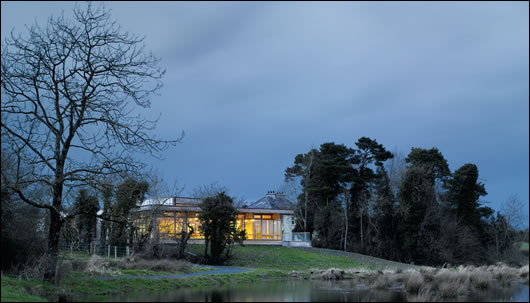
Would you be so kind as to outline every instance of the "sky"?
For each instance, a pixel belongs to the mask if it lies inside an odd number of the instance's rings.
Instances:
[[[166,182],[183,187],[182,196],[190,195],[196,187],[214,182],[229,189],[231,194],[253,202],[270,190],[278,190],[284,182],[284,169],[293,165],[294,157],[327,141],[352,147],[360,137],[366,136],[376,140],[390,150],[408,154],[412,147],[439,148],[453,172],[465,163],[475,163],[488,194],[482,201],[497,211],[510,194],[516,195],[526,206],[521,211],[528,215],[529,186],[529,2],[157,2],[106,2],[106,6],[123,30],[145,37],[146,48],[162,59],[160,65],[167,70],[159,95],[151,97],[152,106],[144,112],[146,118],[161,115],[156,132],[157,137],[176,138],[185,130],[184,142],[165,151],[163,160],[141,156]],[[2,40],[14,28],[14,32],[25,32],[24,25],[44,24],[50,15],[70,17],[74,2],[1,2],[1,30]]]

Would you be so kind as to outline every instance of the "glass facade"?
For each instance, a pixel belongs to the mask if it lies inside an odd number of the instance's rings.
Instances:
[[[236,223],[237,229],[242,229],[246,231],[247,239],[252,240],[281,240],[282,230],[281,219],[280,214],[263,214],[243,213],[237,216]],[[191,211],[184,212],[166,211],[163,215],[157,219],[158,227],[161,237],[168,239],[180,237],[180,233],[190,231],[188,224],[192,225],[194,232],[190,239],[203,239],[203,236],[200,232],[200,223],[197,217],[198,213]],[[141,229],[145,229],[141,226],[137,226]]]

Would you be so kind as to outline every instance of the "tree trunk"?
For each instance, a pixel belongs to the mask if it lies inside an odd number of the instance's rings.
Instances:
[[[207,259],[208,259],[208,254],[207,254],[209,242],[209,240],[205,238],[205,243],[204,258]]]
[[[364,246],[363,229],[363,212],[361,212],[360,219],[360,229],[361,245],[361,249],[364,253]]]
[[[59,213],[51,208],[50,213],[50,225],[49,229],[48,242],[47,261],[45,267],[44,280],[51,283],[55,282],[56,269],[58,256],[60,234],[63,222]]]
[[[307,232],[307,219],[308,203],[308,193],[306,189],[305,192],[305,199],[304,216],[304,231]]]
[[[348,191],[346,191],[345,194],[345,234],[344,247],[344,251],[347,251],[347,247],[348,231]]]
[[[63,222],[63,220],[60,213],[62,201],[63,181],[63,167],[64,160],[60,159],[59,160],[56,167],[55,176],[55,180],[53,188],[53,198],[52,207],[49,209],[50,213],[50,224],[48,238],[48,242],[47,261],[45,267],[44,280],[51,283],[55,282],[56,271],[58,255],[60,234]]]

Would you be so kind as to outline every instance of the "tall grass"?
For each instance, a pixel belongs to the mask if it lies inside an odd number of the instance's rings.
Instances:
[[[156,272],[187,273],[192,272],[192,264],[184,260],[166,259],[153,260],[138,258],[105,259],[96,255],[90,258],[84,271],[88,274],[117,276],[121,274],[120,269],[125,270],[144,270]]]

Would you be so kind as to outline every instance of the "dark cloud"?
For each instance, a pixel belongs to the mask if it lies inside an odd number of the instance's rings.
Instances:
[[[163,177],[171,181],[176,178],[190,190],[198,185],[217,181],[231,189],[233,193],[257,200],[267,190],[277,188],[282,182],[284,169],[291,164],[295,155],[330,140],[352,146],[360,136],[370,136],[391,149],[396,147],[406,153],[413,147],[438,147],[448,160],[453,171],[465,163],[477,163],[489,194],[486,198],[496,209],[512,192],[528,202],[529,108],[529,63],[528,2],[449,3],[291,2],[208,3],[184,2],[108,2],[107,6],[124,29],[145,37],[148,48],[161,57],[167,71],[161,96],[154,97],[150,115],[163,114],[156,134],[176,137],[183,128],[187,134],[184,143],[167,152],[165,161],[145,159],[158,168]],[[69,12],[73,3],[2,3],[2,38],[12,26],[21,31],[23,23],[42,22],[52,13]]]

